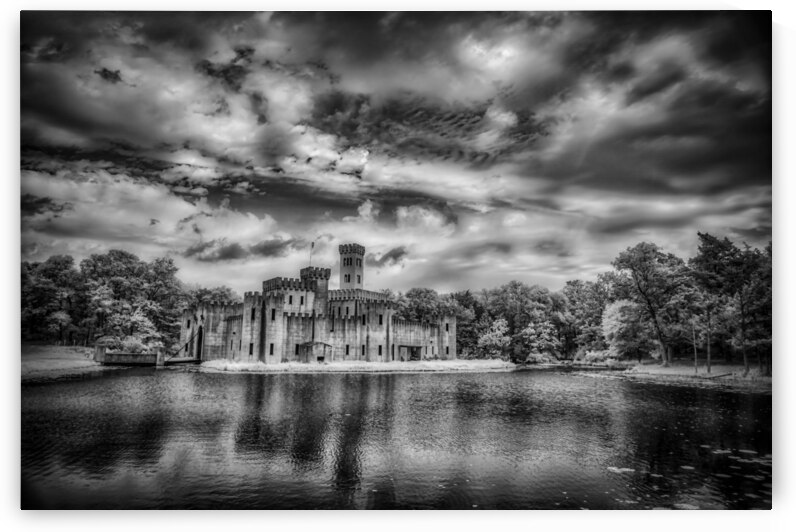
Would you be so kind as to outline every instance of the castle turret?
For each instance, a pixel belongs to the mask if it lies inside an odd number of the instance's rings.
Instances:
[[[340,289],[362,289],[364,284],[364,260],[365,248],[358,244],[344,244],[339,246],[340,260]]]
[[[315,292],[313,305],[313,309],[316,314],[325,314],[327,309],[328,299],[328,283],[331,273],[331,269],[327,268],[311,267],[306,267],[300,270],[300,279],[308,286],[315,285]]]

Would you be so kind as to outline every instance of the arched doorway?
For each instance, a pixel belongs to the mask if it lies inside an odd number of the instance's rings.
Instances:
[[[203,328],[201,325],[197,334],[196,343],[195,358],[201,360],[202,356],[203,338]]]

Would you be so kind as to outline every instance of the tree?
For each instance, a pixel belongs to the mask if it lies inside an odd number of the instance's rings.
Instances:
[[[674,255],[663,253],[657,245],[643,242],[619,254],[613,262],[614,267],[621,272],[627,272],[632,282],[631,298],[643,308],[658,341],[662,352],[663,364],[667,367],[671,362],[671,352],[680,320],[680,313],[677,305],[680,300],[681,292],[686,280],[686,269],[683,261]]]
[[[561,345],[554,326],[550,321],[544,321],[537,323],[529,323],[519,334],[521,345],[527,350],[527,354],[547,354],[557,358],[561,350]]]
[[[511,340],[507,333],[508,331],[508,325],[505,319],[499,319],[494,321],[488,331],[483,334],[478,340],[478,349],[486,356],[490,358],[505,358],[506,348]]]
[[[741,351],[745,368],[745,376],[749,371],[748,347],[758,352],[758,363],[762,372],[764,358],[770,360],[771,324],[771,244],[763,252],[745,245],[743,249],[739,248],[727,238],[720,239],[706,233],[698,233],[700,241],[697,255],[690,262],[694,278],[703,291],[711,296],[707,310],[711,313],[707,322],[712,328],[713,316],[720,311],[719,305],[725,306],[732,329],[733,342]]]
[[[636,357],[640,363],[643,356],[652,354],[655,349],[655,345],[651,338],[651,332],[644,314],[644,309],[634,302],[629,300],[618,300],[608,305],[604,312],[602,320],[602,330],[612,356],[617,358],[630,357]]]

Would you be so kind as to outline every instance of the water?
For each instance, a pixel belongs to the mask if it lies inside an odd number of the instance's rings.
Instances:
[[[300,374],[269,375],[204,373],[195,370],[138,368],[107,373],[91,379],[22,386],[22,504],[23,508],[430,509],[516,509],[771,508],[771,396],[646,384],[552,372],[461,374]]]

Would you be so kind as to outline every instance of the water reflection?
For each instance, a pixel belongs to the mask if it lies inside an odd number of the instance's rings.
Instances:
[[[469,374],[297,375],[210,374],[192,371],[139,369],[92,380],[23,386],[22,450],[23,506],[29,508],[646,508],[658,507],[766,508],[771,506],[771,397],[641,384],[552,373]]]

